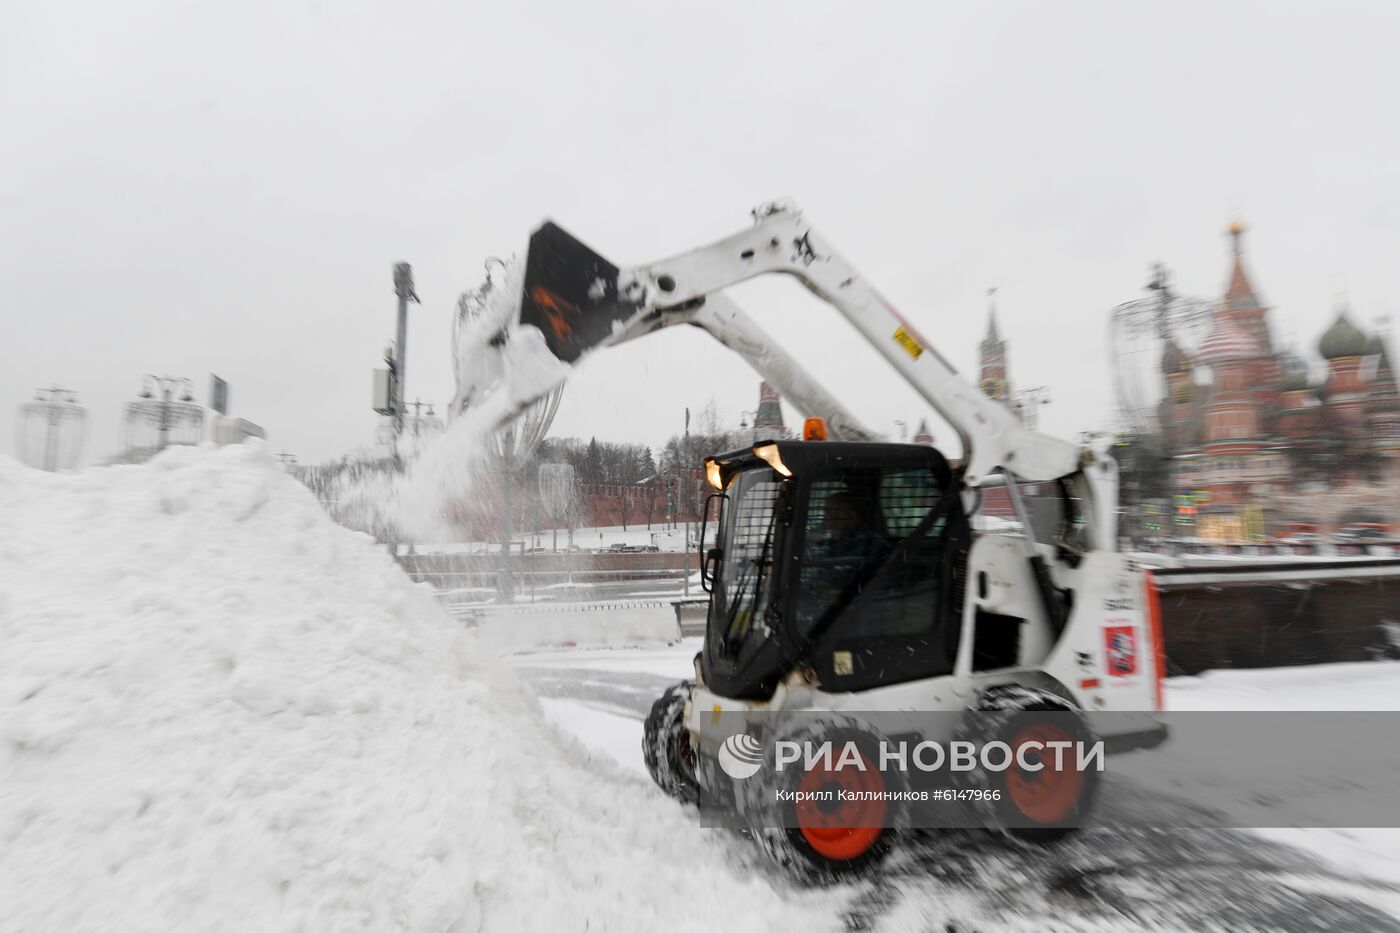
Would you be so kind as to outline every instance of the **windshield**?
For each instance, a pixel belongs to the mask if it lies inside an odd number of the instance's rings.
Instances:
[[[711,605],[711,631],[719,633],[718,651],[723,656],[735,658],[747,644],[760,641],[767,635],[762,620],[772,583],[777,498],[781,485],[768,470],[757,470],[739,475],[730,491],[720,543],[724,556]]]

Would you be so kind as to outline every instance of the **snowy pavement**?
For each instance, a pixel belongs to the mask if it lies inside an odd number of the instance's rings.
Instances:
[[[1281,829],[1247,831],[1199,830],[1084,833],[1051,850],[1015,850],[973,832],[924,833],[898,853],[879,881],[851,887],[854,899],[844,915],[846,929],[991,931],[1006,929],[1069,930],[1141,930],[1400,931],[1400,830]],[[609,763],[644,775],[640,752],[642,721],[654,698],[670,684],[689,677],[699,638],[674,645],[627,649],[569,649],[518,655],[511,662],[540,695],[546,717]],[[1168,706],[1174,710],[1400,709],[1400,664],[1376,663],[1258,671],[1219,672],[1169,681]],[[1100,803],[1105,824],[1118,808],[1191,806],[1189,801],[1140,800],[1127,783],[1108,783]]]
[[[126,930],[402,931],[416,933],[535,930],[697,931],[852,930],[905,931],[1347,930],[1400,931],[1400,901],[1384,836],[1311,833],[1282,846],[1253,833],[1088,833],[1053,851],[1008,849],[974,833],[926,835],[905,848],[878,878],[824,889],[801,888],[775,873],[743,838],[710,828],[658,792],[640,768],[641,718],[659,688],[688,674],[696,643],[632,650],[551,650],[500,661],[481,637],[447,615],[368,538],[333,525],[307,490],[285,475],[262,444],[216,449],[173,448],[145,464],[53,476],[0,462],[0,767],[0,930],[33,933]],[[1206,678],[1173,687],[1173,696],[1212,708],[1300,691],[1358,702],[1394,694],[1386,665]]]

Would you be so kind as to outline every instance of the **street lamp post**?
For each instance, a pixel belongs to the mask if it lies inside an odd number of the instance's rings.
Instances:
[[[56,470],[57,457],[58,427],[60,420],[60,408],[56,405],[52,405],[48,414],[43,470],[51,472]],[[50,401],[57,402],[76,402],[76,397],[74,393],[64,393],[60,399],[60,390],[56,388],[49,390]]]
[[[514,596],[511,569],[512,556],[511,552],[513,533],[513,507],[514,466],[510,440],[503,447],[502,461],[503,506],[499,563],[498,568],[498,601],[505,603],[513,602]]]
[[[399,441],[403,433],[405,414],[404,392],[406,377],[407,313],[409,302],[421,303],[414,288],[411,264],[399,261],[393,268],[393,278],[397,302],[397,320],[393,386],[394,462],[402,470],[402,463],[399,447]]]
[[[753,434],[750,435],[747,442],[752,443],[756,443],[757,439],[756,434],[758,426],[758,409],[750,410],[740,410],[740,422],[739,427],[741,432],[746,433],[750,430],[750,424],[749,419],[753,418]]]
[[[76,463],[84,432],[86,413],[78,404],[75,392],[55,386],[37,390],[32,401],[21,406],[22,425],[18,452],[24,462],[49,472],[70,468]],[[42,434],[42,443],[38,443],[38,434]]]
[[[148,374],[143,377],[143,387],[139,395],[142,399],[153,399],[158,393],[160,398],[160,411],[158,425],[158,450],[164,450],[168,444],[168,439],[170,424],[170,407],[171,397],[177,388],[182,389],[179,400],[183,402],[192,402],[192,384],[188,378],[165,375],[159,376]]]
[[[683,595],[689,598],[690,556],[690,536],[689,503],[687,473],[687,463],[683,463],[681,467],[680,483],[685,484],[678,492],[678,501],[680,506],[684,511],[684,551],[685,557],[683,561]],[[688,458],[690,454],[689,432],[690,413],[688,406],[685,412],[683,447]]]
[[[1038,430],[1039,410],[1041,406],[1049,404],[1050,398],[1048,387],[1044,386],[1034,386],[1023,389],[1016,393],[1015,403],[1025,427],[1033,431]]]

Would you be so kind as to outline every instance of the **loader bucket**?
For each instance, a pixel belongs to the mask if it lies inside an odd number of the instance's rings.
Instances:
[[[543,333],[549,350],[561,361],[572,364],[583,354],[606,341],[613,334],[614,324],[630,319],[640,307],[640,301],[620,296],[618,285],[619,269],[554,223],[547,220],[531,237],[526,259],[520,323],[536,326]]]

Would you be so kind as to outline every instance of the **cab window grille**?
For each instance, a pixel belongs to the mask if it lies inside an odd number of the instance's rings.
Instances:
[[[736,654],[749,634],[760,624],[771,586],[774,556],[772,544],[775,510],[780,483],[755,475],[741,481],[725,541],[725,578],[720,581],[724,598],[714,601],[723,614],[719,620],[726,654]]]

